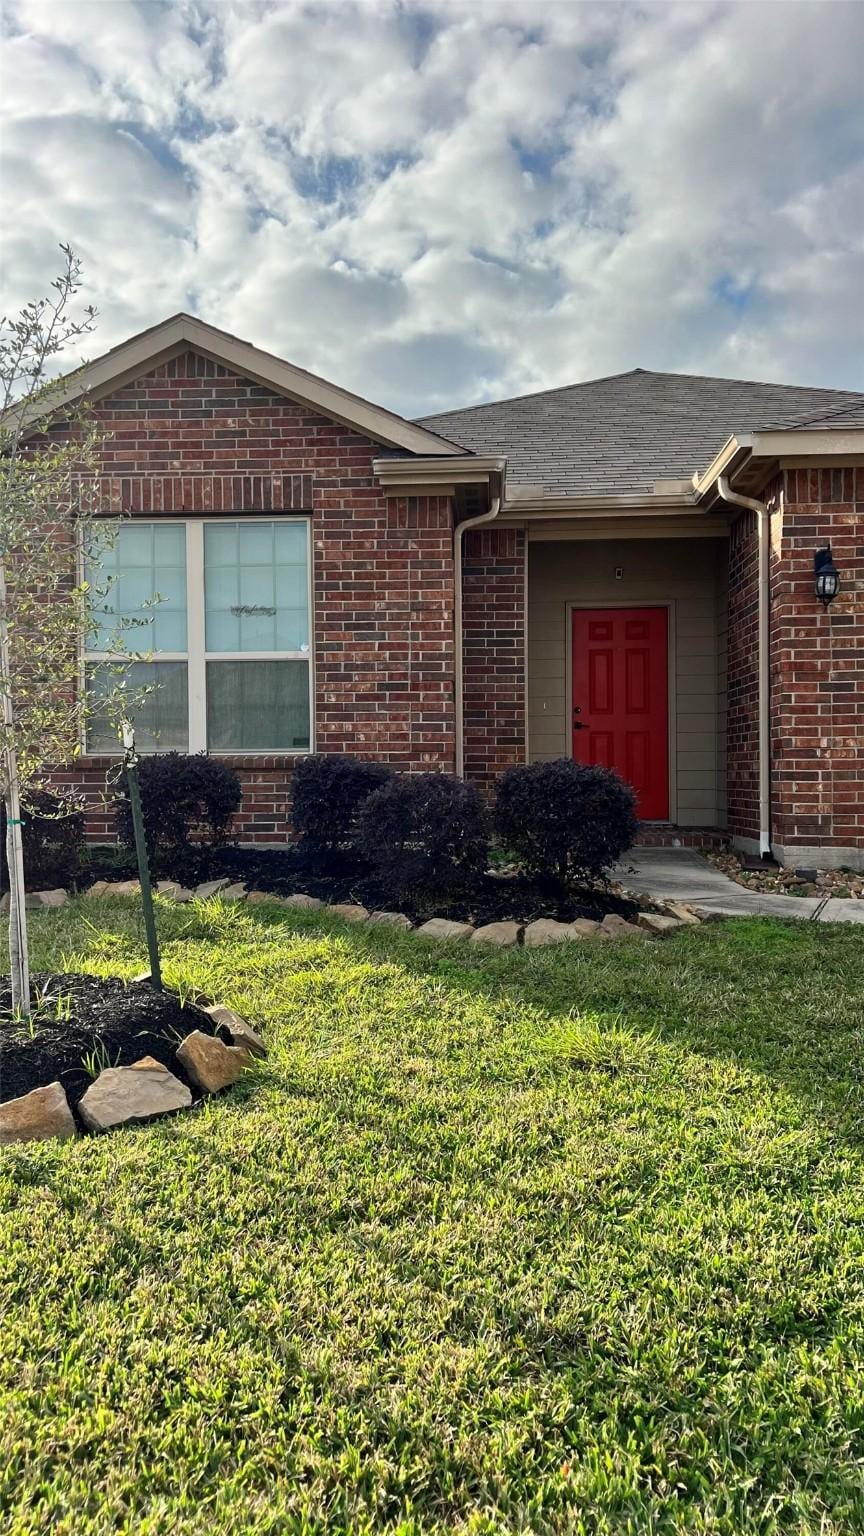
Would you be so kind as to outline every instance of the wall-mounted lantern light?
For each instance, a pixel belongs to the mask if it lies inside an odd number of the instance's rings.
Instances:
[[[814,557],[815,595],[827,609],[838,593],[840,585],[839,573],[833,561],[831,546],[829,545],[816,551]]]

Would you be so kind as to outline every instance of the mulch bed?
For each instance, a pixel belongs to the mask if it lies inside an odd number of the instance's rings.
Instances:
[[[330,903],[359,903],[372,910],[399,910],[418,922],[435,915],[481,925],[510,918],[526,922],[545,916],[568,922],[580,917],[598,919],[611,912],[630,919],[637,910],[635,903],[600,887],[579,892],[572,899],[562,899],[555,889],[522,875],[484,875],[469,892],[457,899],[406,900],[388,890],[356,864],[334,862],[323,871],[319,861],[313,868],[297,847],[268,849],[226,847],[220,850],[197,850],[187,858],[169,863],[157,871],[160,878],[169,878],[191,887],[205,880],[223,877],[247,883],[248,888],[284,896],[301,892]],[[101,879],[116,880],[138,877],[134,859],[112,849],[88,851],[88,872],[82,886]]]
[[[848,869],[829,870],[780,866],[774,862],[736,854],[728,850],[719,851],[711,850],[706,855],[710,862],[742,886],[761,893],[800,896],[822,896],[864,900],[864,874]]]
[[[154,991],[147,982],[127,984],[116,978],[105,979],[81,974],[38,973],[32,977],[33,1017],[29,1022],[16,1021],[12,1016],[9,977],[0,977],[0,1103],[59,1079],[73,1110],[93,1080],[82,1063],[85,1056],[98,1052],[99,1066],[129,1066],[148,1054],[161,1062],[191,1089],[194,1097],[200,1096],[174,1056],[183,1037],[197,1029],[210,1034],[219,1033],[226,1043],[231,1039],[225,1031],[215,1030],[208,1016],[193,1006],[182,1007],[174,993]]]

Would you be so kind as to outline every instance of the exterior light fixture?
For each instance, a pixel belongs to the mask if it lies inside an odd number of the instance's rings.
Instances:
[[[840,584],[839,573],[833,561],[831,546],[829,545],[816,551],[814,557],[815,595],[822,603],[826,609],[838,594]]]

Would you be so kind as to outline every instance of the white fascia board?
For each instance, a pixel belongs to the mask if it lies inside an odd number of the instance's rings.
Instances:
[[[549,519],[531,517],[518,519],[514,516],[498,520],[505,526],[524,528],[529,543],[588,541],[607,541],[611,539],[642,540],[718,539],[728,537],[730,519],[716,513],[709,515],[702,509],[691,509],[688,514],[674,513],[647,518],[624,513],[613,516],[580,517]]]
[[[795,430],[781,430],[752,433],[752,454],[756,458],[782,459],[808,457],[838,458],[864,454],[864,429],[852,429],[832,428],[812,429],[803,428]]]
[[[508,460],[503,457],[464,454],[460,456],[442,457],[417,456],[409,459],[383,458],[373,460],[373,469],[382,487],[407,488],[420,485],[426,487],[449,484],[487,484],[492,477],[504,477]]]
[[[53,393],[47,408],[33,410],[25,424],[34,425],[47,414],[56,415],[63,407],[85,395],[94,401],[188,348],[222,365],[383,444],[417,454],[464,456],[464,448],[399,416],[194,317],[180,313],[133,338],[69,375]]]
[[[864,459],[864,429],[820,428],[802,428],[741,433],[730,438],[703,474],[694,476],[693,485],[696,497],[700,500],[714,492],[719,475],[726,474],[734,487],[735,475],[750,461],[760,461],[763,478],[771,473],[771,465],[820,461],[824,463],[839,459],[856,462]]]
[[[708,467],[702,474],[696,473],[693,478],[693,489],[696,497],[700,498],[713,488],[719,476],[728,472],[735,459],[743,453],[749,452],[752,444],[752,437],[748,434],[738,434],[730,437]]]
[[[692,490],[673,494],[637,493],[575,497],[527,496],[518,494],[505,499],[498,520],[499,524],[506,517],[519,518],[528,513],[554,517],[594,516],[598,513],[606,513],[611,516],[624,514],[649,517],[672,512],[692,512],[698,510],[695,496]]]

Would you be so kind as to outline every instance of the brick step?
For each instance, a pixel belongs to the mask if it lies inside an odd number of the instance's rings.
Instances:
[[[640,822],[634,846],[701,848],[723,849],[729,845],[730,834],[723,829],[712,827],[690,827],[684,828],[672,825],[646,822]]]

